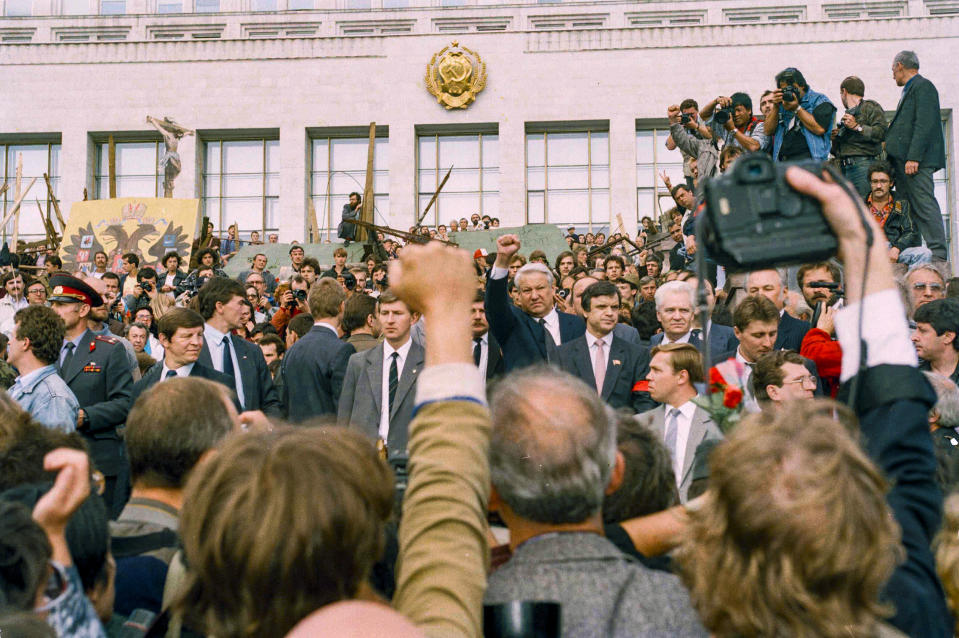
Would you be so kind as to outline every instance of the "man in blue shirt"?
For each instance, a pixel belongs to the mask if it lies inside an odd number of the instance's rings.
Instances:
[[[37,420],[48,427],[66,432],[75,432],[79,406],[76,397],[58,373],[56,365],[65,330],[63,322],[55,311],[46,306],[32,305],[18,311],[15,316],[15,328],[8,345],[8,361],[19,370],[19,375],[7,393]]]

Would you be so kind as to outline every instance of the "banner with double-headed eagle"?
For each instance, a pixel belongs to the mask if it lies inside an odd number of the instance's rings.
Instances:
[[[165,253],[176,251],[186,263],[194,239],[199,231],[200,217],[199,201],[194,199],[150,198],[118,198],[77,202],[72,205],[60,249],[60,256],[66,271],[93,270],[94,255],[100,250],[108,255],[108,270],[121,273],[122,255],[133,252],[139,256],[141,267],[158,265]]]

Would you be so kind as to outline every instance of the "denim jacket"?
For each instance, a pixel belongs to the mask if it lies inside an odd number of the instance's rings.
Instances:
[[[804,126],[801,129],[808,145],[811,157],[815,160],[823,161],[828,158],[831,146],[831,131],[835,123],[834,119],[821,136],[815,135]],[[779,119],[775,134],[773,150],[773,158],[778,158],[780,149],[782,145],[785,133],[788,129],[791,119],[797,117],[795,112],[789,112],[779,104]],[[800,107],[810,114],[821,104],[829,101],[828,97],[814,91],[810,88],[800,100]]]
[[[48,427],[66,432],[72,432],[76,430],[77,415],[79,408],[77,399],[66,383],[58,374],[56,365],[50,364],[26,375],[18,377],[13,386],[9,387],[8,394],[37,421]]]

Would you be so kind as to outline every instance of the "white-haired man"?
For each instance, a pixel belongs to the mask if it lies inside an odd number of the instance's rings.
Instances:
[[[702,344],[699,331],[693,329],[693,323],[695,311],[695,291],[692,285],[687,282],[679,281],[670,281],[658,288],[655,294],[655,300],[657,316],[663,331],[652,336],[650,340],[650,346],[664,345],[675,343],[689,343],[700,349]]]
[[[539,263],[529,263],[517,271],[513,282],[517,290],[517,304],[514,305],[507,292],[507,278],[510,261],[522,245],[516,235],[507,234],[497,238],[497,255],[487,283],[485,309],[491,332],[501,346],[506,372],[555,359],[556,347],[583,335],[585,331],[585,321],[574,315],[558,312],[555,308],[553,275],[547,267]]]

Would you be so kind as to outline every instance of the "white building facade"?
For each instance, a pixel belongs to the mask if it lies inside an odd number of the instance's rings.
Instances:
[[[335,227],[349,191],[363,191],[369,122],[376,122],[375,180],[377,223],[408,228],[450,166],[454,172],[426,223],[444,223],[477,212],[499,218],[503,227],[542,222],[605,231],[622,221],[631,233],[642,215],[655,215],[664,189],[657,175],[664,170],[677,182],[682,179],[680,156],[665,149],[666,107],[692,96],[701,106],[718,95],[749,92],[758,116],[761,92],[773,87],[775,74],[790,65],[800,69],[813,89],[827,94],[842,114],[838,85],[849,74],[863,78],[868,96],[893,113],[901,93],[891,76],[892,58],[902,48],[917,51],[923,75],[936,83],[940,96],[949,165],[936,175],[936,190],[952,241],[957,210],[955,109],[959,104],[959,76],[956,72],[959,0],[897,0],[791,3],[787,0],[488,4],[469,0],[0,0],[0,168],[11,183],[19,154],[23,156],[25,179],[48,172],[64,211],[81,198],[107,198],[107,139],[116,140],[117,196],[162,196],[162,177],[156,165],[164,144],[144,118],[169,116],[197,133],[179,143],[182,171],[175,183],[175,197],[198,197],[219,231],[236,221],[244,238],[253,230],[279,233],[281,241],[304,240],[311,197],[321,228]],[[478,53],[486,65],[487,85],[469,108],[447,110],[427,91],[424,78],[430,57],[454,41]],[[42,177],[21,213],[20,235],[35,239],[43,234],[34,198],[47,207]],[[12,187],[0,202],[4,211],[13,204]]]

